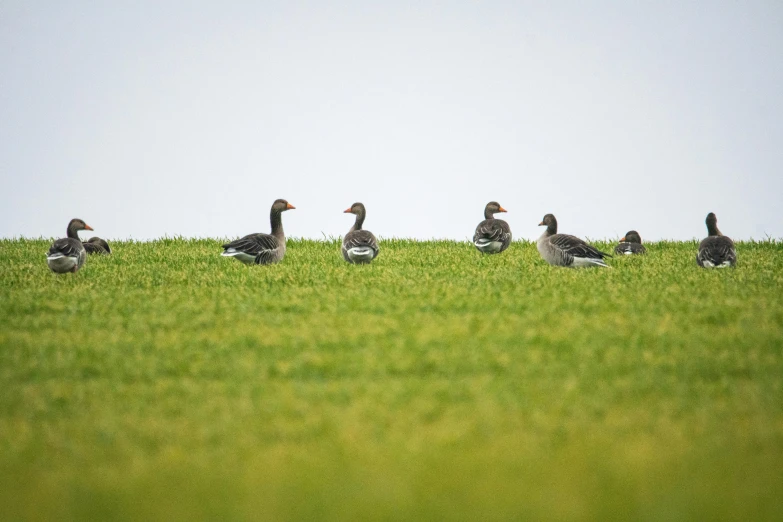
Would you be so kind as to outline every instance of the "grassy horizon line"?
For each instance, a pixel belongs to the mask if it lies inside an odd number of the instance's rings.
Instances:
[[[172,241],[197,242],[216,242],[229,241],[243,236],[209,237],[201,237],[177,235],[165,235],[161,237],[149,239],[119,238],[103,238],[109,241],[118,243],[139,244]],[[379,242],[399,243],[399,242],[416,244],[423,243],[466,244],[472,245],[472,241],[468,237],[464,239],[436,238],[424,239],[377,235]],[[309,238],[297,236],[286,236],[286,243],[329,243],[342,241],[343,236],[324,236],[324,238]],[[768,236],[762,239],[751,238],[747,239],[732,239],[736,245],[777,244],[783,244],[783,237],[779,238]],[[703,238],[695,237],[691,239],[672,239],[644,240],[642,244],[649,245],[665,244],[670,245],[694,243],[698,244]],[[19,237],[0,237],[0,243],[27,242],[34,242],[39,241],[52,242],[60,237],[33,237],[17,236]],[[583,238],[585,241],[606,244],[619,242],[619,238],[606,237],[602,238],[588,236]],[[511,243],[526,245],[535,244],[538,239],[516,238]]]

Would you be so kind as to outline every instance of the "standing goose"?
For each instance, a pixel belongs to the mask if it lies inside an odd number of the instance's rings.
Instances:
[[[248,235],[223,245],[224,252],[220,255],[234,258],[246,264],[259,264],[264,265],[278,263],[283,259],[286,249],[286,243],[281,216],[282,212],[296,208],[284,199],[277,199],[272,205],[270,214],[271,234],[258,233]]]
[[[78,231],[83,230],[94,230],[82,220],[76,218],[70,221],[67,228],[67,237],[54,241],[47,254],[47,263],[49,267],[53,272],[60,273],[75,272],[84,265],[86,258],[86,251],[78,235]]]
[[[342,245],[342,253],[345,260],[350,263],[357,264],[369,264],[379,253],[379,248],[375,236],[369,231],[361,229],[366,216],[366,211],[365,207],[362,203],[357,202],[343,212],[356,215],[355,223],[345,236]]]
[[[733,241],[728,237],[723,235],[717,227],[717,216],[712,212],[707,215],[706,222],[708,233],[708,237],[701,241],[696,259],[699,266],[707,268],[735,266],[737,261],[737,255]]]
[[[88,254],[111,254],[111,249],[107,241],[101,238],[97,237],[92,237],[87,241],[83,243],[84,248]]]
[[[632,229],[631,231],[627,232],[623,238],[621,238],[619,243],[614,250],[616,254],[621,255],[646,254],[646,249],[642,244],[641,238],[638,232]]]
[[[557,233],[557,222],[555,216],[548,213],[538,225],[548,227],[538,240],[537,245],[538,250],[543,259],[551,265],[569,267],[589,267],[596,266],[609,267],[604,261],[604,257],[614,257],[599,250],[575,236]]]
[[[478,224],[473,237],[473,241],[476,248],[481,252],[489,254],[499,253],[505,250],[509,245],[512,239],[510,228],[506,221],[494,218],[494,213],[507,212],[499,203],[492,201],[487,204],[485,208],[484,215],[485,219]]]

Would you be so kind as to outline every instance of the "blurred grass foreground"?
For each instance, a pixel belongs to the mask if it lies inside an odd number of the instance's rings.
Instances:
[[[738,243],[737,269],[703,270],[695,265],[696,242],[650,243],[648,256],[615,258],[610,269],[569,270],[546,266],[531,242],[516,242],[502,255],[482,256],[467,242],[384,240],[380,257],[369,266],[351,266],[340,258],[338,241],[292,240],[281,265],[248,267],[220,256],[219,240],[166,239],[152,242],[114,242],[112,256],[90,257],[83,271],[58,277],[45,264],[46,240],[0,240],[0,518],[6,520],[135,519],[399,520],[616,519],[651,520],[780,520],[783,515],[783,244],[775,241]]]

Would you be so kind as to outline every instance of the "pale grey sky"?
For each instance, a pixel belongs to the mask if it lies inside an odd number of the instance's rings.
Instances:
[[[228,237],[269,231],[268,210],[275,198],[286,198],[298,208],[283,215],[287,235],[316,238],[345,234],[353,219],[341,211],[360,200],[369,208],[366,227],[382,237],[470,238],[488,200],[500,201],[516,238],[536,238],[543,214],[554,212],[563,232],[594,238],[617,237],[634,228],[647,240],[704,237],[706,213],[716,212],[722,232],[739,239],[783,236],[783,2],[684,2],[556,1],[516,2],[309,2],[119,1],[107,2],[2,0],[0,10],[0,237],[63,236],[69,218],[82,217],[102,237],[146,239],[169,235]]]

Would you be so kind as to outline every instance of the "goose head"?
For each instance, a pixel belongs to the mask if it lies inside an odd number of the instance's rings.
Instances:
[[[641,244],[642,242],[641,238],[638,232],[634,230],[630,230],[632,231],[627,232],[624,237],[620,239],[620,242],[636,243]]]
[[[542,220],[537,226],[547,226],[547,233],[553,235],[557,233],[557,220],[553,214],[546,214]]]
[[[272,206],[272,210],[278,212],[283,212],[292,209],[297,208],[289,203],[284,199],[277,199]]]
[[[705,221],[708,231],[708,236],[720,236],[722,235],[717,226],[717,219],[716,215],[711,211],[707,216]]]
[[[358,216],[366,213],[365,207],[362,202],[357,202],[347,209],[342,212],[346,213],[350,213]]]
[[[74,218],[69,222],[68,229],[76,231],[87,230],[91,230],[89,231],[95,230],[85,223],[82,219]]]
[[[92,231],[94,229],[86,224],[83,220],[78,218],[73,218],[69,223],[67,229],[67,237],[79,239],[78,232],[82,230],[88,230]]]
[[[495,201],[490,201],[485,207],[484,215],[486,219],[490,219],[496,213],[504,213],[508,211],[502,207],[499,203]]]

